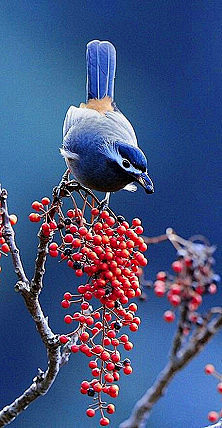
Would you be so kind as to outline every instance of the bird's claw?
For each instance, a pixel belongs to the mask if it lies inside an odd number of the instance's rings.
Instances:
[[[99,209],[100,213],[104,210],[106,210],[109,206],[110,192],[107,192],[104,199],[101,201],[97,208]]]
[[[109,205],[107,200],[105,199],[103,200],[102,200],[98,206],[97,205],[97,209],[99,210],[99,214],[100,213],[108,208]]]

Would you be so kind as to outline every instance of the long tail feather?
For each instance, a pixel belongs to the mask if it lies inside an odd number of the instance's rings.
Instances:
[[[110,42],[106,41],[101,41],[95,40],[88,43],[86,53],[87,73],[86,96],[87,101],[94,98],[101,99],[107,96],[113,99],[114,97],[114,82],[116,66],[116,51],[114,46]]]

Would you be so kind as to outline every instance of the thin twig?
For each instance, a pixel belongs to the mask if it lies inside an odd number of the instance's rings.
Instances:
[[[39,239],[38,252],[37,257],[35,263],[35,270],[33,279],[31,281],[31,289],[33,293],[38,294],[41,292],[43,286],[42,282],[45,271],[45,264],[48,251],[48,245],[52,238],[52,235],[46,236],[43,234],[42,230],[40,230],[38,235]]]
[[[184,336],[183,333],[184,328],[184,324],[186,320],[188,311],[188,307],[186,303],[183,303],[180,312],[180,319],[178,323],[177,331],[173,341],[172,350],[171,348],[170,358],[173,359],[176,357],[181,348],[183,341]]]
[[[13,263],[15,270],[15,272],[18,277],[19,281],[23,284],[24,288],[25,289],[29,290],[29,281],[26,276],[21,260],[19,251],[15,243],[15,236],[14,231],[10,223],[8,211],[7,206],[7,191],[4,189],[0,189],[0,194],[1,208],[3,220],[4,228],[4,238],[10,249]]]

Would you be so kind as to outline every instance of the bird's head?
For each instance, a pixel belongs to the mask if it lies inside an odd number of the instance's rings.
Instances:
[[[147,159],[142,150],[137,147],[121,142],[115,142],[108,145],[109,157],[117,164],[120,169],[121,173],[129,176],[129,182],[136,181],[145,189],[146,193],[150,194],[154,192],[154,187],[153,183],[148,174],[147,169]]]

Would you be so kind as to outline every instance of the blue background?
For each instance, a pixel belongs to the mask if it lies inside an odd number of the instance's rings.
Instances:
[[[162,234],[169,225],[186,238],[197,233],[205,234],[218,248],[216,255],[218,272],[222,271],[220,264],[222,244],[220,203],[221,199],[222,34],[222,4],[220,0],[178,1],[151,0],[142,2],[127,0],[98,1],[54,0],[5,0],[0,7],[0,51],[1,135],[0,139],[1,183],[8,189],[10,210],[18,215],[19,221],[16,227],[17,239],[28,274],[31,278],[37,243],[36,226],[29,223],[28,218],[32,201],[50,193],[53,186],[57,184],[64,169],[64,162],[59,153],[62,124],[66,110],[70,104],[79,105],[85,98],[85,45],[92,39],[110,40],[117,48],[118,61],[115,93],[118,105],[135,127],[140,146],[148,156],[150,174],[155,183],[156,193],[148,197],[141,188],[133,195],[123,191],[112,196],[111,203],[113,209],[131,219],[135,216],[142,216],[147,236]],[[16,279],[9,260],[2,263],[0,312],[1,320],[0,399],[2,406],[12,401],[29,385],[38,367],[46,368],[45,351],[20,296],[12,290]],[[155,406],[148,424],[149,428],[200,428],[207,425],[207,412],[212,409],[219,410],[221,404],[215,380],[204,375],[203,366],[210,361],[222,372],[221,355],[221,332],[201,354],[173,380],[165,397]],[[170,340],[175,327],[164,325],[162,314],[168,307],[167,302],[153,297],[149,291],[148,301],[140,304],[139,312],[143,319],[142,327],[134,338],[135,347],[131,354],[134,368],[133,376],[122,379],[116,415],[111,418],[111,426],[116,428],[129,414],[131,407],[153,381],[165,364]],[[51,428],[96,427],[97,421],[86,418],[85,411],[89,400],[78,392],[81,380],[89,375],[86,357],[77,354],[62,371],[48,394],[31,405],[11,426],[18,428]],[[65,331],[60,300],[63,292],[72,288],[77,282],[67,269],[59,268],[55,260],[48,260],[41,302],[55,332]],[[158,270],[169,269],[175,253],[168,242],[149,248],[150,265],[145,275],[153,280]],[[221,304],[221,288],[217,296],[209,298],[209,304]]]

